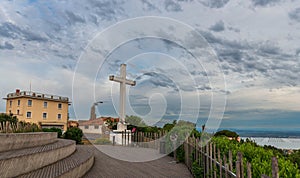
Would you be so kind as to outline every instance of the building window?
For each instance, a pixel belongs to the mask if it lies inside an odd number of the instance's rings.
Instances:
[[[58,105],[58,109],[62,109],[62,104],[60,102]]]
[[[61,120],[61,114],[58,114],[57,118],[59,119],[57,120]]]
[[[9,104],[11,108],[12,105],[12,101],[11,100],[8,102],[11,104]]]
[[[94,129],[99,129],[99,125],[94,125]]]
[[[32,106],[32,100],[28,100],[28,106]]]
[[[47,102],[44,102],[44,108],[47,108]]]
[[[20,106],[20,100],[18,100],[18,106]]]
[[[11,110],[9,110],[9,115],[11,115]]]
[[[43,119],[46,119],[47,117],[47,113],[43,113]]]
[[[31,118],[32,117],[32,113],[31,112],[27,112],[27,116],[26,114],[27,118]]]
[[[19,110],[17,110],[17,115],[19,115]]]
[[[89,126],[87,125],[83,128],[88,129],[89,129]]]

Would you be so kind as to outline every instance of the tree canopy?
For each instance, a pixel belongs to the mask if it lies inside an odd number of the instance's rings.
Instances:
[[[145,127],[147,126],[143,120],[143,119],[137,116],[133,116],[133,115],[130,116],[126,115],[125,121],[131,125],[132,125],[140,127]]]

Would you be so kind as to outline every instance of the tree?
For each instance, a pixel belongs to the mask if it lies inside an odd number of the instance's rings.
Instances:
[[[76,127],[71,127],[73,128],[68,128],[68,130],[64,133],[63,138],[68,139],[70,139],[76,141],[76,144],[80,144],[82,143],[82,139],[83,133],[81,129]]]
[[[42,131],[45,132],[57,132],[57,137],[60,138],[62,137],[62,130],[59,128],[51,127],[53,128],[43,128]]]
[[[14,116],[11,114],[7,115],[9,114],[2,113],[1,115],[0,113],[0,131],[3,132],[8,132],[10,130],[13,132],[15,132],[17,128],[17,126],[18,120],[16,116]]]
[[[218,131],[215,135],[216,136],[224,136],[233,138],[237,138],[240,136],[235,132],[227,130],[220,130],[222,131]]]
[[[131,115],[131,116],[126,115],[125,121],[131,125],[137,126],[139,127],[143,127],[147,126],[140,117]]]

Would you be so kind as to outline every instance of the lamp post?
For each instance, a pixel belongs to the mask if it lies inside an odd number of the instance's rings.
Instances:
[[[90,119],[91,120],[96,119],[95,106],[99,104],[99,103],[103,103],[103,101],[99,101],[94,103],[93,104],[91,108]]]

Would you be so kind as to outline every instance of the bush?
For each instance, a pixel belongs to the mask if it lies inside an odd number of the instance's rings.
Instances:
[[[57,137],[60,138],[62,137],[62,130],[58,128],[53,127],[51,128],[43,128],[42,131],[45,132],[57,132]]]
[[[180,145],[177,149],[176,152],[176,156],[178,161],[180,162],[184,162],[185,160],[185,156],[184,145]]]
[[[71,127],[73,128],[68,128],[68,130],[64,133],[63,138],[68,139],[70,139],[76,141],[76,144],[82,144],[82,139],[83,133],[81,129],[76,127]]]
[[[110,144],[111,144],[111,141],[109,139],[105,138],[99,138],[95,140],[94,143],[95,144],[103,145]]]
[[[220,130],[222,131],[218,131],[215,135],[216,136],[223,136],[235,138],[239,137],[239,135],[235,132],[227,130]]]
[[[198,161],[194,161],[192,164],[192,172],[195,177],[203,177],[204,172],[203,167],[199,167],[201,166],[196,162]]]

